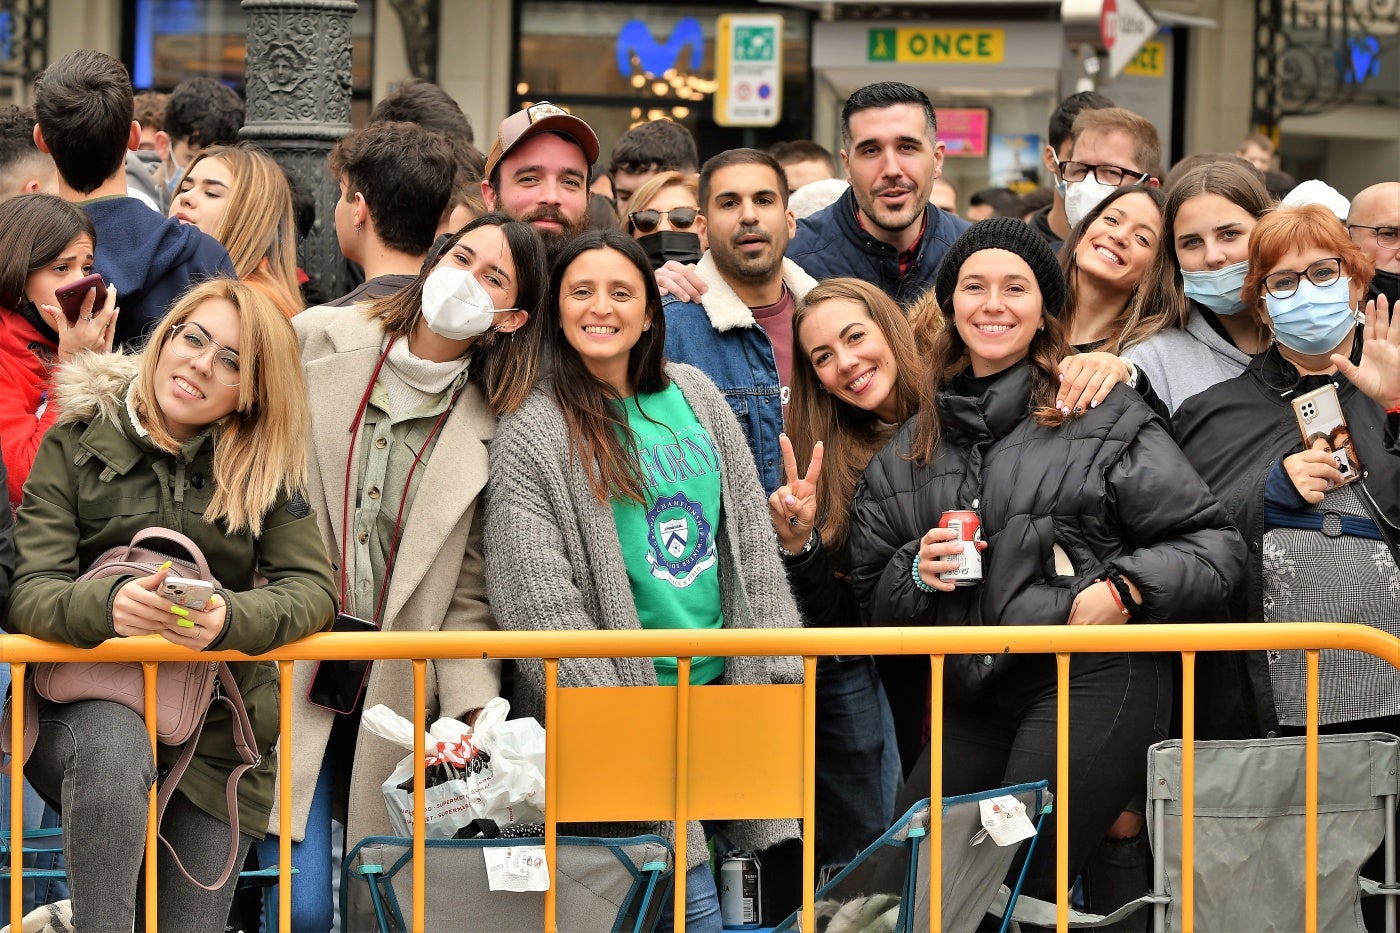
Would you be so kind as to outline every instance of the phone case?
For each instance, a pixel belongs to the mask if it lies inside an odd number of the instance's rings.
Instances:
[[[161,585],[159,592],[163,597],[188,609],[199,611],[205,610],[213,592],[213,585],[205,581],[168,577]]]
[[[94,311],[101,310],[107,299],[107,288],[100,274],[94,273],[55,291],[55,296],[70,324],[76,324],[81,313],[81,307],[89,289],[96,288],[93,306]]]
[[[1292,405],[1302,435],[1305,448],[1323,449],[1332,454],[1343,477],[1342,486],[1360,479],[1362,469],[1340,403],[1335,385],[1328,385],[1293,399]]]

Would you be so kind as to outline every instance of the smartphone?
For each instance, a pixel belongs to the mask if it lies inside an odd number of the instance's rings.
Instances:
[[[367,660],[322,660],[317,664],[307,696],[310,703],[338,714],[346,715],[356,712],[367,678],[371,662]],[[376,632],[380,629],[376,623],[342,613],[337,615],[332,627],[331,632]]]
[[[214,586],[211,582],[198,579],[167,576],[158,591],[160,595],[174,603],[192,610],[202,611],[207,608],[214,592]]]
[[[95,288],[96,293],[92,307],[94,312],[102,309],[107,299],[107,288],[100,274],[94,273],[55,290],[55,295],[71,326],[76,324],[82,312],[82,304],[89,290]]]
[[[1343,477],[1342,486],[1360,479],[1362,468],[1356,453],[1350,430],[1343,415],[1336,387],[1330,384],[1295,398],[1292,403],[1303,439],[1305,449],[1323,450],[1331,455]]]

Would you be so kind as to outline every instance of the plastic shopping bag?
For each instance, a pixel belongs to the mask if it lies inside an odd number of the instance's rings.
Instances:
[[[543,822],[545,731],[534,718],[506,721],[509,705],[505,699],[493,698],[478,715],[475,728],[447,717],[434,723],[425,737],[425,830],[427,838],[450,838],[474,819],[488,819],[503,827],[510,824]],[[394,834],[409,838],[412,834],[413,807],[413,754],[403,758],[381,786]],[[374,734],[411,750],[413,746],[413,724],[381,704],[363,712],[362,726]]]

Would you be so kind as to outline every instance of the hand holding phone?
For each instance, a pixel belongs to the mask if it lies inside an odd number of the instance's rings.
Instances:
[[[1338,482],[1328,470],[1326,490],[1354,482],[1360,478],[1361,468],[1335,385],[1329,384],[1296,398],[1291,402],[1304,441],[1304,451],[1314,451],[1327,456],[1318,460],[1326,466],[1335,467],[1341,478]]]
[[[107,300],[107,287],[100,274],[93,273],[67,285],[55,289],[55,296],[71,327],[76,325],[84,311],[83,306],[90,290],[97,290],[87,311],[90,315],[103,307]]]
[[[214,593],[214,587],[211,582],[198,579],[167,576],[158,591],[159,595],[185,608],[202,612],[208,607]]]

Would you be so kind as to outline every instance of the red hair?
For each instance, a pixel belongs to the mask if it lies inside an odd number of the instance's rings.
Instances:
[[[1249,242],[1249,269],[1240,298],[1249,305],[1256,305],[1264,293],[1263,280],[1284,256],[1293,251],[1317,249],[1341,259],[1342,273],[1351,279],[1353,300],[1360,298],[1374,274],[1375,264],[1349,237],[1345,227],[1330,210],[1319,205],[1312,204],[1296,207],[1282,207],[1265,215],[1251,232]]]

